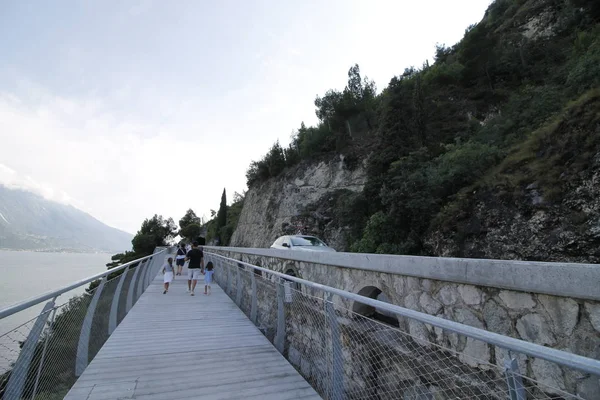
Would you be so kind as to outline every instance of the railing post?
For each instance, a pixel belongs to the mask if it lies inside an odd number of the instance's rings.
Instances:
[[[145,275],[143,291],[145,291],[148,287],[149,286],[151,281],[152,281],[154,270],[156,262],[156,257],[152,256],[154,257],[149,258],[149,264],[147,268],[147,272]]]
[[[91,328],[96,307],[100,296],[102,292],[107,279],[106,276],[102,278],[100,285],[96,289],[90,304],[88,307],[81,329],[77,350],[75,374],[76,376],[80,376],[86,368],[88,364],[88,351]]]
[[[256,281],[255,272],[254,269],[251,273],[251,286],[252,290],[251,301],[251,310],[250,317],[252,321],[256,326],[257,324],[257,286]]]
[[[284,302],[287,303],[291,303],[293,299],[293,297],[291,287],[291,283],[288,281],[284,281]]]
[[[227,265],[227,291],[228,295],[231,295],[232,291],[232,280],[229,265]]]
[[[332,347],[331,351],[332,359],[332,370],[330,386],[331,393],[330,398],[336,400],[340,400],[344,398],[344,380],[343,359],[340,340],[340,334],[338,322],[333,302],[333,294],[329,293],[325,302],[326,314],[326,320],[329,321],[331,333],[331,339]]]
[[[151,283],[153,279],[157,276],[164,262],[164,260],[163,258],[159,258],[155,256],[155,264],[154,271],[151,278],[150,283]],[[175,271],[176,265],[176,261],[174,257],[173,258],[174,271]]]
[[[36,320],[20,352],[12,371],[4,392],[3,400],[16,400],[21,399],[23,389],[34,353],[36,347],[40,336],[46,323],[50,311],[54,306],[54,299],[46,303],[46,304]]]
[[[129,285],[129,289],[127,295],[126,309],[126,313],[128,313],[129,312],[133,305],[133,299],[135,288],[136,278],[139,274],[140,270],[144,263],[143,261],[140,261],[136,267],[133,275]]]
[[[55,307],[52,311],[52,315],[50,319],[50,322],[48,326],[48,333],[45,340],[41,357],[36,375],[36,378],[31,399],[34,400],[36,395],[42,370],[43,364],[44,363],[48,345],[52,331],[54,321],[57,309]],[[55,298],[53,301],[57,300]]]
[[[277,278],[276,282],[277,286],[277,330],[275,338],[275,346],[282,355],[284,353],[285,333],[285,322],[284,299],[284,287],[281,278]]]
[[[144,270],[140,271],[141,276],[138,278],[138,282],[136,284],[136,301],[139,299],[142,293],[143,282],[145,275],[147,272],[147,267],[149,263],[147,258],[142,265],[139,266]]]
[[[236,302],[238,306],[241,306],[242,293],[242,289],[240,273],[240,267],[238,264],[236,271],[236,290],[237,288],[236,295]]]
[[[162,266],[157,257],[153,255],[151,259],[150,268],[149,275],[148,273],[146,284],[146,288],[148,288],[158,273],[158,269]]]
[[[526,400],[525,392],[521,376],[519,372],[518,363],[515,358],[511,358],[504,361],[504,365],[505,369],[506,379],[508,387],[508,400]]]
[[[129,265],[122,273],[120,278],[112,300],[109,318],[108,330],[108,334],[111,335],[116,328],[117,324],[118,308],[120,297],[123,285],[127,274],[129,270]]]
[[[138,298],[144,293],[147,287],[147,283],[148,277],[150,274],[150,270],[152,267],[152,258],[148,258],[146,264],[145,269],[142,276],[140,286],[141,286],[141,290],[139,293]]]
[[[145,292],[147,285],[148,278],[150,274],[150,271],[153,266],[152,259],[153,261],[152,257],[151,257],[147,259],[147,264],[143,275],[142,284],[142,288],[141,293]]]

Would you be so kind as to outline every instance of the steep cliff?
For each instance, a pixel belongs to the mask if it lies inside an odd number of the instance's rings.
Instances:
[[[335,159],[312,162],[305,161],[280,176],[254,186],[246,194],[244,205],[237,227],[231,239],[231,246],[254,247],[269,247],[277,237],[286,234],[313,234],[320,237],[337,250],[347,250],[346,235],[349,228],[341,223],[340,218],[335,218],[335,201],[362,190],[366,181],[365,165],[359,165],[352,170],[346,165],[342,156],[335,156]]]
[[[561,116],[536,132],[516,151],[505,159],[502,164],[474,186],[463,191],[455,202],[440,214],[426,238],[431,255],[528,260],[585,262],[600,263],[600,90],[593,90],[569,106]]]
[[[338,250],[377,253],[539,260],[562,260],[600,262],[600,205],[597,199],[600,161],[598,89],[600,85],[600,3],[596,0],[494,0],[481,21],[467,29],[464,38],[453,47],[437,46],[434,64],[407,68],[376,96],[372,82],[362,78],[357,64],[348,71],[348,84],[342,91],[330,90],[315,101],[318,124],[309,128],[302,124],[286,149],[277,144],[260,160],[251,164],[247,174],[250,190],[232,245],[267,247],[280,233],[313,233],[332,243]],[[366,159],[354,172],[343,166]],[[318,157],[335,161],[317,163],[309,161]],[[340,162],[335,153],[346,154],[346,162]]]

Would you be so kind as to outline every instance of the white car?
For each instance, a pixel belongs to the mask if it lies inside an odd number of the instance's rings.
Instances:
[[[269,247],[275,249],[281,249],[285,250],[288,249],[306,251],[316,251],[335,252],[336,250],[330,247],[317,237],[305,235],[286,235],[279,238]]]

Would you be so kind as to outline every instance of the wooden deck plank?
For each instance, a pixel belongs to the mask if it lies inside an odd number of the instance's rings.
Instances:
[[[65,398],[69,400],[79,399],[92,400],[125,399],[167,400],[190,399],[240,399],[245,398],[268,399],[321,399],[318,395],[222,290],[215,284],[211,296],[203,296],[203,286],[199,285],[193,298],[187,292],[187,279],[184,272],[184,276],[176,276],[168,294],[162,295],[162,275],[157,276],[129,313],[107,341]]]

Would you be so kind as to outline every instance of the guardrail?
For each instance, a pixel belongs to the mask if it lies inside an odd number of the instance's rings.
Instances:
[[[0,310],[0,322],[46,302],[37,316],[5,332],[0,334],[0,400],[31,399],[62,399],[105,342],[148,286],[162,265],[162,256],[166,249],[157,249],[154,254],[130,262],[63,287]],[[58,305],[58,298],[66,299]]]
[[[325,399],[447,399],[563,399],[600,398],[600,361],[549,348],[426,314],[270,270],[205,250],[206,260],[215,263],[215,280],[278,349]],[[427,333],[418,336],[415,332]]]

